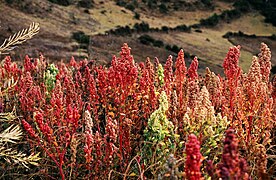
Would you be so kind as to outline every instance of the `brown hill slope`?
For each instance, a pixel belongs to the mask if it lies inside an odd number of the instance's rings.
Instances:
[[[216,72],[222,72],[221,65],[224,57],[229,47],[234,44],[239,43],[246,48],[242,48],[241,64],[244,69],[248,69],[251,56],[256,53],[261,41],[267,41],[273,50],[275,47],[275,41],[264,38],[258,38],[252,39],[235,37],[235,39],[229,40],[222,37],[227,31],[236,32],[241,31],[248,34],[264,35],[269,36],[276,33],[276,28],[268,24],[264,24],[264,17],[258,13],[254,12],[243,15],[238,19],[228,22],[220,22],[216,27],[201,28],[201,30],[192,28],[190,33],[177,31],[161,32],[163,31],[143,33],[145,32],[134,33],[130,36],[100,35],[113,28],[128,25],[131,29],[135,23],[147,22],[151,28],[174,27],[181,25],[190,25],[199,23],[201,19],[209,17],[215,13],[220,14],[224,11],[233,9],[232,4],[221,1],[214,0],[211,8],[206,7],[199,1],[195,0],[191,1],[185,1],[191,3],[185,4],[179,9],[174,9],[172,5],[167,5],[169,10],[166,14],[159,11],[152,11],[144,5],[140,5],[133,11],[121,6],[116,5],[116,1],[98,0],[94,0],[94,7],[89,9],[80,7],[76,4],[68,6],[61,6],[50,2],[46,0],[23,0],[16,3],[9,4],[6,0],[0,0],[0,10],[1,14],[0,19],[0,41],[19,30],[27,27],[32,22],[39,22],[41,25],[41,32],[31,40],[9,53],[18,60],[22,59],[27,54],[36,57],[41,52],[51,60],[69,60],[71,56],[80,57],[88,57],[92,59],[96,59],[99,64],[108,64],[113,54],[118,54],[122,43],[127,42],[133,50],[134,58],[138,61],[144,61],[148,56],[152,58],[157,56],[163,63],[169,54],[176,55],[172,50],[167,50],[166,45],[174,46],[175,44],[177,48],[182,48],[191,55],[197,55],[200,59],[200,66],[203,70],[206,65]],[[142,44],[138,37],[146,34],[149,35],[155,39],[163,42],[164,46],[160,47]],[[72,38],[72,34],[80,31],[91,37],[90,44],[80,44]],[[272,61],[275,66],[276,63],[274,55]],[[139,18],[134,16],[139,14]],[[189,65],[189,60],[187,57],[187,62]]]

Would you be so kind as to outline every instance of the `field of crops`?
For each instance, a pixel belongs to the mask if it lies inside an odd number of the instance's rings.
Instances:
[[[37,60],[26,56],[23,65],[13,62],[9,56],[3,60],[0,67],[0,158],[1,162],[0,178],[4,179],[14,177],[24,179],[32,178],[41,179],[186,179],[194,180],[201,179],[267,179],[275,177],[276,164],[275,157],[276,79],[270,79],[271,51],[263,42],[258,57],[254,57],[248,73],[243,72],[239,66],[240,47],[231,47],[223,61],[224,75],[217,75],[207,68],[204,75],[197,74],[198,62],[196,56],[188,69],[185,64],[184,53],[181,49],[176,60],[169,56],[165,65],[160,64],[157,58],[152,62],[149,58],[143,63],[136,64],[127,43],[123,45],[119,57],[113,57],[110,67],[96,66],[94,61],[83,60],[77,63],[73,57],[69,63],[48,64],[42,54]]]

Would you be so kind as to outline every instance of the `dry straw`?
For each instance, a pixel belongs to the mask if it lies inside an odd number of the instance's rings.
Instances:
[[[33,22],[29,27],[29,28],[24,29],[18,32],[11,36],[7,39],[5,39],[3,43],[0,47],[0,55],[8,51],[13,50],[16,46],[17,45],[21,44],[26,41],[30,39],[39,32],[40,28],[39,23],[35,23]]]

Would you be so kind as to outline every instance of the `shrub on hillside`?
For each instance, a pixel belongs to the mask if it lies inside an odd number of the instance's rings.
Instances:
[[[165,47],[166,49],[173,52],[177,54],[181,48],[176,45],[171,45],[167,44]]]
[[[223,12],[219,17],[223,20],[229,21],[235,19],[239,18],[240,16],[241,18],[242,13],[241,11],[237,9],[232,9],[234,10],[227,10],[223,11]]]
[[[248,12],[249,11],[251,6],[250,5],[250,1],[246,0],[238,0],[234,2],[233,6],[237,9],[243,12]]]
[[[239,31],[237,32],[228,32],[221,37],[225,38],[238,37],[256,38],[258,37],[258,36],[254,34],[249,34],[251,35],[247,34],[243,33],[245,32]],[[273,37],[271,36],[267,37],[269,38]]]
[[[120,36],[129,35],[131,35],[131,33],[136,32],[148,32],[152,30],[154,30],[148,26],[150,25],[144,22],[141,23],[135,23],[135,24],[132,29],[128,26],[123,27],[121,26],[117,26],[116,29],[113,29],[109,31],[106,31],[106,33],[108,33]]]
[[[191,31],[191,27],[184,25],[179,25],[177,26],[173,29],[178,30],[184,32],[190,32]]]
[[[78,3],[79,6],[83,8],[92,8],[94,4],[94,0],[80,0]]]
[[[270,39],[275,40],[276,40],[276,34],[272,34],[270,37]]]
[[[161,32],[162,31],[167,33],[169,31],[169,27],[165,26],[162,26],[161,28]]]
[[[163,3],[162,2],[159,6],[159,10],[160,12],[165,14],[168,13],[168,9],[166,5]]]
[[[156,41],[150,36],[148,35],[143,35],[138,38],[140,41],[140,43],[147,45],[149,45],[153,43],[154,42]]]
[[[252,1],[246,0],[237,0],[239,1],[235,1],[234,5],[236,9],[237,9],[241,12],[249,12],[251,8],[255,9],[261,12],[261,14],[265,16],[265,22],[270,23],[274,26],[276,26],[276,1],[274,0],[265,0],[267,1],[261,0],[250,0]]]
[[[90,37],[83,32],[81,31],[76,31],[78,32],[73,32],[72,37],[74,39],[79,43],[84,44],[89,44],[90,38]]]
[[[153,46],[158,47],[163,47],[164,46],[164,42],[160,40],[157,40],[153,42]]]
[[[202,19],[200,20],[200,24],[204,26],[214,26],[218,24],[219,22],[219,17],[215,12],[213,15],[206,19]]]
[[[15,1],[13,0],[6,0],[4,1],[8,4],[11,4]]]
[[[127,3],[125,1],[121,0],[117,0],[116,3],[116,5],[120,6],[125,7]]]
[[[271,70],[272,75],[273,74],[276,74],[276,65],[274,65]]]
[[[212,5],[212,0],[201,0],[202,3],[207,6],[212,6],[213,4]]]
[[[120,26],[116,28],[116,29],[108,31],[107,33],[108,33],[120,36],[128,35],[132,35],[131,34],[133,30],[128,26],[122,27]]]
[[[134,18],[138,20],[140,19],[140,14],[136,12],[135,13]]]
[[[47,0],[50,2],[61,5],[66,6],[68,6],[74,3],[74,0]]]
[[[135,6],[132,4],[127,4],[125,7],[125,8],[130,10],[133,11],[135,10]]]
[[[134,31],[135,30],[138,32],[148,32],[150,29],[149,24],[144,22],[140,23],[135,23],[134,27]]]

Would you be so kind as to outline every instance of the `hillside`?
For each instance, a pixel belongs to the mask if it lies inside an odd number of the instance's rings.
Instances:
[[[182,47],[187,54],[186,63],[190,64],[190,58],[195,55],[199,57],[200,72],[203,72],[207,65],[214,71],[218,73],[222,71],[221,65],[226,52],[230,46],[238,44],[242,45],[241,57],[240,61],[242,68],[246,71],[250,65],[252,56],[257,54],[261,42],[264,41],[269,45],[271,49],[275,49],[276,45],[276,41],[268,37],[276,33],[276,27],[264,22],[266,18],[257,11],[250,9],[250,12],[242,14],[234,15],[226,20],[221,20],[212,26],[197,26],[203,21],[201,20],[222,15],[224,12],[234,10],[233,2],[217,1],[201,1],[197,0],[183,1],[169,1],[162,6],[160,2],[153,4],[150,9],[149,1],[126,1],[132,3],[132,6],[121,1],[94,0],[90,8],[83,8],[76,2],[66,6],[59,5],[45,0],[32,1],[32,0],[13,1],[1,0],[0,5],[1,17],[0,15],[1,28],[0,41],[2,41],[10,35],[26,27],[32,22],[39,22],[41,26],[41,32],[31,40],[9,53],[18,61],[28,54],[33,57],[37,57],[41,51],[51,61],[69,61],[72,55],[78,59],[85,57],[96,60],[97,64],[108,64],[113,55],[118,55],[120,48],[125,41],[133,50],[132,52],[136,61],[144,61],[149,56],[152,60],[156,55],[162,63],[171,55],[176,56],[176,52]],[[122,36],[109,33],[112,29],[114,30],[126,26],[130,29],[143,22],[148,25],[150,31],[136,31],[126,36]],[[222,38],[228,32],[238,32],[240,31],[248,35],[255,34],[257,38],[234,36],[236,37]],[[155,41],[152,43],[141,43],[141,37],[147,35]],[[186,31],[179,30],[174,28],[183,25],[190,28]],[[276,66],[276,59],[272,53],[272,64]],[[162,11],[165,6],[166,12]]]

